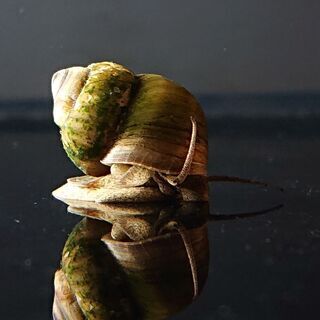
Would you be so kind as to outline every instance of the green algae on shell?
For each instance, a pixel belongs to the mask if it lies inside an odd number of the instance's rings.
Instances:
[[[77,73],[71,77],[64,77],[57,75],[53,75],[53,87],[60,88],[53,90],[54,102],[61,96],[68,97],[68,91],[72,95],[74,95],[72,108],[63,108],[66,103],[69,107],[68,101],[64,104],[58,104],[55,112],[56,118],[60,120],[57,124],[60,126],[63,145],[66,152],[69,157],[84,173],[92,175],[100,175],[105,173],[109,170],[99,162],[105,154],[115,138],[121,117],[127,107],[132,87],[135,81],[133,73],[127,69],[117,64],[108,62],[101,62],[92,64],[85,68],[86,72],[81,69],[77,69],[71,68],[70,73]],[[58,73],[68,73],[68,69],[66,70],[58,71]],[[78,90],[71,90],[75,85]],[[64,117],[59,115],[67,113]]]

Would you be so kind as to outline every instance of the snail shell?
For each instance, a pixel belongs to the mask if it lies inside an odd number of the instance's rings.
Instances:
[[[192,163],[189,175],[207,175],[207,132],[205,118],[199,103],[186,89],[171,81],[159,75],[148,74],[134,75],[131,71],[120,65],[109,62],[93,63],[86,68],[78,67],[70,68],[56,72],[52,79],[52,92],[54,100],[54,121],[60,127],[63,146],[71,160],[86,174],[97,176],[107,174],[109,165],[116,164],[127,164],[140,166],[169,175],[176,175],[181,171],[188,151],[192,125],[189,118],[194,117],[198,127],[196,145]]]

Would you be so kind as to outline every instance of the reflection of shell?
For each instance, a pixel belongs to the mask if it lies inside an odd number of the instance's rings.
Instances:
[[[142,241],[132,242],[122,242],[113,240],[109,234],[101,238],[105,243],[127,275],[134,296],[144,312],[144,319],[164,319],[168,316],[177,312],[192,301],[194,292],[194,288],[189,261],[184,244],[179,233],[173,232]],[[205,224],[199,227],[187,230],[187,234],[194,253],[196,266],[199,290],[202,289],[207,278],[209,257],[209,247],[207,235],[207,227]]]
[[[55,290],[53,308],[53,318],[56,320],[70,320],[68,319],[77,320],[84,320],[84,316],[72,291],[62,270],[58,270],[55,274],[54,284]]]
[[[116,263],[114,258],[111,254],[100,241],[101,236],[107,232],[110,232],[110,227],[108,223],[85,218],[79,223],[75,227],[66,241],[62,255],[61,267],[69,286],[66,286],[68,292],[68,296],[72,296],[69,292],[70,289],[87,320],[110,319],[137,319],[134,304],[129,293],[126,289],[121,270]]]

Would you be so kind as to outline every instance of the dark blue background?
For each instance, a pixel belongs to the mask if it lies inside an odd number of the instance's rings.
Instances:
[[[320,88],[320,68],[319,64],[320,44],[318,40],[320,3],[316,0],[272,0],[268,1],[246,0],[191,1],[187,0],[136,1],[110,0],[58,0],[54,1],[34,0],[1,0],[0,7],[0,100],[46,98],[50,97],[50,77],[55,70],[72,65],[86,65],[91,62],[106,60],[114,60],[131,68],[138,73],[160,73],[181,83],[194,93],[279,92],[318,92]]]

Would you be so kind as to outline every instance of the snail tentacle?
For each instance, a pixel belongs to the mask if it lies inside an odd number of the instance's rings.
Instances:
[[[175,186],[181,185],[189,175],[194,155],[195,151],[197,134],[197,124],[195,119],[194,119],[191,115],[190,120],[192,124],[192,131],[190,140],[189,147],[183,166],[180,172],[176,177],[172,179],[172,178],[166,176],[159,172],[159,175],[167,181],[170,185]]]

